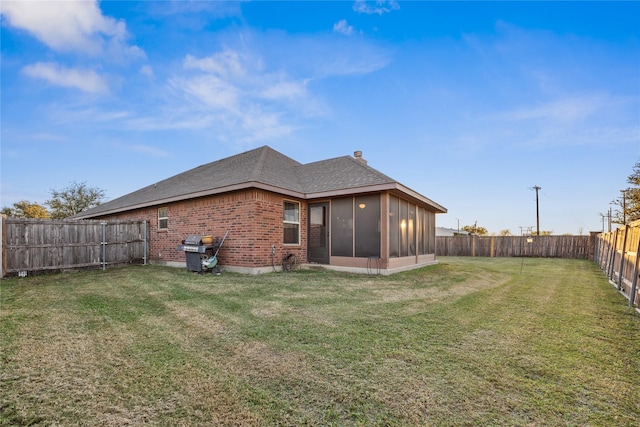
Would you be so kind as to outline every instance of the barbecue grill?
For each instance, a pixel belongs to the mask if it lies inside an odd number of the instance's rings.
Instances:
[[[200,273],[211,271],[217,266],[217,254],[224,240],[217,237],[212,239],[210,236],[194,235],[188,235],[178,247],[178,251],[185,251],[187,270]]]

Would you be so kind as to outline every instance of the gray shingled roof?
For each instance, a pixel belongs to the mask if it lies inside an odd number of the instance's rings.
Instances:
[[[263,146],[237,155],[202,165],[100,205],[77,215],[76,218],[88,218],[143,207],[252,187],[260,187],[302,198],[312,197],[313,194],[332,192],[341,190],[384,185],[391,187],[400,186],[398,182],[360,161],[349,156],[345,156],[306,164],[302,164],[278,152],[267,146]],[[435,203],[436,208],[442,208]]]
[[[302,165],[298,169],[298,175],[305,190],[305,193],[316,193],[361,187],[375,185],[396,183],[396,181],[371,167],[349,156],[337,157],[339,158],[330,159]]]

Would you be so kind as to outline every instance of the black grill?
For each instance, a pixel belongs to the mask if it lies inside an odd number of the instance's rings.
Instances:
[[[202,235],[188,235],[184,240],[182,244],[178,246],[178,251],[185,251],[186,262],[188,271],[192,271],[200,273],[209,271],[213,269],[218,262],[213,263],[211,259],[215,258],[214,251],[217,253],[222,243],[220,238],[213,239],[212,243],[204,244]],[[211,269],[208,265],[212,265]]]
[[[184,241],[184,245],[194,246],[198,246],[202,245],[202,236],[200,235],[190,235],[186,237]]]

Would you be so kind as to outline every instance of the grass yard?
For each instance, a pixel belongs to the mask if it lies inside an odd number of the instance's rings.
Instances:
[[[551,259],[481,258],[441,258],[438,265],[387,277],[313,271],[246,276],[227,273],[220,276],[193,274],[181,269],[148,266],[1,280],[0,285],[1,310],[0,425],[81,425],[85,426],[170,425],[502,426],[637,426],[640,419],[640,318],[591,261]]]

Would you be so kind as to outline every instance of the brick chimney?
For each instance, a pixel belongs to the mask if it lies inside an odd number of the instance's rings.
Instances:
[[[354,152],[354,158],[361,163],[366,165],[367,163],[367,162],[362,156],[362,151],[359,150]]]

